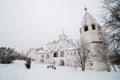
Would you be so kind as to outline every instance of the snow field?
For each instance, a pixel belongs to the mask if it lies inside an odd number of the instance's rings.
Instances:
[[[79,70],[75,71],[75,69],[70,67],[64,67],[56,66],[57,68],[58,69],[54,70],[50,68],[48,70],[47,65],[49,64],[38,64],[32,63],[31,68],[32,69],[26,69],[25,65],[23,64],[26,62],[22,61],[15,61],[15,63],[11,64],[0,64],[0,80],[120,80],[120,71],[118,72],[107,72],[101,71],[103,72],[87,71],[83,72]]]

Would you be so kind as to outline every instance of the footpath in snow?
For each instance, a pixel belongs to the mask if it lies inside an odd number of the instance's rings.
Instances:
[[[32,63],[31,69],[26,69],[25,65],[23,64],[26,62],[22,61],[16,61],[15,63],[11,64],[0,64],[0,80],[120,80],[120,71],[116,72],[101,72],[87,71],[83,72],[79,70],[77,71],[74,70],[76,69],[69,67],[63,67],[57,66],[57,69],[56,70],[50,69],[47,68],[47,64],[36,64]]]

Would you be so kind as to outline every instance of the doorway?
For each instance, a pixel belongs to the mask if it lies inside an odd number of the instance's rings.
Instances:
[[[64,60],[60,60],[60,66],[64,66],[65,65]]]

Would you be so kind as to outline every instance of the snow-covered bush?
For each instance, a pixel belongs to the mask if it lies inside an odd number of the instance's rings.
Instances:
[[[14,49],[4,47],[0,47],[0,63],[10,63],[14,60],[16,59],[16,53]]]

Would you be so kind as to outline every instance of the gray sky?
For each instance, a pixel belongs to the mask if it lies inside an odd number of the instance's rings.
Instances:
[[[85,4],[88,9],[88,12],[94,16],[95,17],[99,23],[100,13],[100,4],[101,6],[100,0],[0,0],[0,47],[2,46],[6,47],[10,47],[14,48],[19,51],[24,50],[31,48],[44,46],[50,41],[56,40],[58,39],[58,35],[60,35],[62,31],[63,28],[65,32],[69,37],[71,35],[74,40],[77,39],[79,39],[80,35],[79,30],[82,18],[84,13],[84,10]]]

